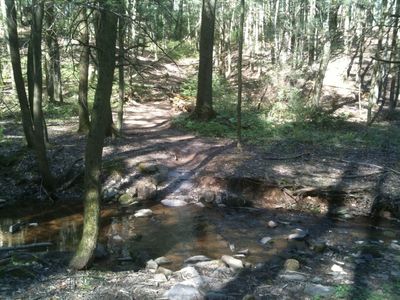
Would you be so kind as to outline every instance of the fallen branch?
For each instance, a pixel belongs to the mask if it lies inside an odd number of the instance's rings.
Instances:
[[[0,251],[10,251],[21,250],[32,249],[36,248],[49,247],[53,245],[51,242],[44,242],[40,243],[37,243],[21,245],[8,247],[4,247],[0,248]]]

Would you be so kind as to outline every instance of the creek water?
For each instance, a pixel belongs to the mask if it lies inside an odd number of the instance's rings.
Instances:
[[[194,255],[205,255],[216,260],[225,254],[232,255],[238,251],[248,249],[250,254],[246,257],[246,261],[255,264],[280,255],[292,246],[299,250],[310,246],[306,242],[289,242],[287,237],[296,228],[308,229],[311,239],[327,241],[331,245],[341,245],[354,244],[361,240],[375,240],[379,243],[385,244],[400,236],[397,224],[387,221],[372,227],[369,218],[360,218],[349,220],[332,219],[322,215],[276,210],[264,210],[215,208],[204,208],[193,205],[169,208],[157,203],[147,203],[146,207],[153,210],[153,216],[148,218],[136,218],[132,215],[138,208],[131,207],[123,208],[116,204],[104,206],[102,210],[101,229],[99,241],[107,250],[109,257],[97,263],[100,267],[113,269],[119,267],[127,269],[131,268],[135,262],[165,256],[173,262],[168,268],[175,270],[180,268],[187,258]],[[82,205],[62,203],[51,206],[36,205],[7,207],[0,210],[0,248],[40,242],[53,242],[48,251],[73,251],[79,242],[82,226]],[[19,232],[9,233],[9,226],[20,222],[27,222]],[[259,241],[264,237],[271,237],[273,241],[264,245]],[[268,220],[274,220],[279,225],[275,228],[268,228]],[[383,233],[388,230],[394,233],[388,236]],[[124,258],[133,257],[133,261]]]

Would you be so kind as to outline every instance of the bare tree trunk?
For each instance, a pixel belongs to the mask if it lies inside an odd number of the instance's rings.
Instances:
[[[88,133],[90,126],[89,114],[88,101],[88,91],[89,69],[89,57],[90,53],[89,42],[88,16],[85,8],[82,8],[80,12],[79,22],[80,22],[79,28],[81,43],[82,41],[79,63],[80,72],[79,79],[78,107],[79,111],[79,123],[78,132],[83,133]]]
[[[43,2],[41,3],[37,0],[32,0],[32,20],[31,39],[32,53],[33,81],[33,120],[35,139],[35,145],[40,172],[43,178],[43,183],[47,190],[53,190],[55,187],[55,180],[51,173],[48,162],[45,145],[45,125],[42,107],[42,96],[43,92],[42,87],[42,72],[41,57],[42,53],[41,48],[43,15],[44,9]]]
[[[242,139],[241,126],[242,128],[241,119],[242,94],[242,66],[243,44],[243,28],[244,24],[245,6],[245,2],[246,1],[242,0],[240,2],[240,16],[239,33],[238,40],[239,44],[238,63],[238,89],[237,112],[237,146],[240,150],[241,148]]]
[[[327,0],[327,5],[328,9],[327,10],[328,14],[324,23],[325,41],[324,40],[323,54],[320,63],[320,65],[317,76],[314,89],[314,96],[313,103],[316,107],[320,105],[320,100],[322,95],[323,83],[330,58],[331,54],[331,47],[332,31],[329,25],[330,16],[329,12],[331,11],[330,7],[331,3],[331,0]]]
[[[212,104],[212,83],[213,61],[214,28],[215,18],[215,12],[216,0],[203,0],[203,6],[201,22],[200,45],[200,56],[198,78],[198,82],[196,106],[192,116],[193,118],[203,120],[208,120],[214,117],[215,115]]]
[[[22,122],[25,138],[29,147],[33,147],[34,141],[33,127],[33,123],[30,106],[28,100],[25,88],[21,65],[21,60],[19,48],[19,41],[17,27],[16,11],[15,4],[14,0],[5,0],[6,12],[6,16],[8,36],[8,41],[9,45],[11,62],[12,66],[15,84],[17,95],[21,111],[22,118]]]
[[[124,41],[125,39],[126,27],[124,17],[119,17],[118,22],[118,44],[119,48],[118,52],[119,62],[118,70],[119,78],[119,96],[118,109],[117,130],[121,133],[123,125],[123,112],[125,96],[125,87],[124,64],[124,59],[125,53],[124,49],[125,45]],[[122,7],[121,15],[125,15],[125,7]]]
[[[87,142],[85,154],[85,175],[84,184],[85,188],[84,199],[84,224],[82,237],[77,250],[69,265],[75,269],[81,269],[85,268],[91,263],[97,242],[99,229],[101,187],[100,176],[101,172],[102,154],[106,128],[108,124],[104,122],[107,113],[107,109],[110,104],[115,64],[115,53],[117,25],[117,18],[116,14],[110,11],[110,5],[105,1],[100,1],[104,8],[100,10],[97,25],[96,36],[96,40],[98,64],[98,81],[95,96],[90,129]]]
[[[48,53],[47,65],[48,67],[48,82],[47,91],[49,98],[49,102],[56,102],[63,103],[62,86],[61,78],[60,55],[60,50],[57,38],[56,26],[55,22],[54,3],[49,3],[49,1],[46,5],[45,19],[46,21],[46,41]]]

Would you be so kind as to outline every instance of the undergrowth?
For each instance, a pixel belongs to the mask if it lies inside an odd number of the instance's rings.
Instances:
[[[264,145],[274,141],[292,141],[313,146],[333,146],[338,148],[353,147],[400,147],[400,132],[393,130],[390,126],[377,124],[368,127],[363,124],[348,122],[345,116],[334,116],[309,104],[296,87],[284,87],[279,92],[276,99],[272,100],[259,110],[256,102],[244,101],[242,111],[242,136],[244,141],[251,144]],[[216,76],[213,80],[213,90],[214,108],[217,113],[217,117],[208,122],[202,122],[191,119],[187,114],[181,114],[172,121],[175,126],[205,136],[232,138],[236,138],[236,92],[224,78]],[[196,96],[197,80],[193,77],[184,82],[181,88],[182,94],[188,96]]]

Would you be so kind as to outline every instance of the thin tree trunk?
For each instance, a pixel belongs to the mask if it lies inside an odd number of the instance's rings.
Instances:
[[[97,242],[99,229],[101,187],[100,175],[101,173],[102,153],[104,142],[106,128],[108,124],[104,122],[107,113],[107,109],[110,104],[115,64],[115,53],[117,25],[117,16],[109,10],[110,6],[102,0],[103,8],[99,13],[99,18],[97,23],[96,38],[98,65],[98,81],[95,94],[94,105],[92,113],[91,126],[88,137],[85,154],[85,175],[84,184],[85,188],[84,199],[84,221],[82,237],[77,250],[69,265],[75,269],[82,269],[88,267],[92,260]]]
[[[45,142],[45,125],[42,107],[42,71],[41,58],[42,50],[41,52],[42,31],[43,15],[44,9],[43,2],[40,3],[39,0],[32,0],[32,20],[31,39],[32,53],[33,81],[33,120],[35,139],[35,147],[37,151],[37,156],[39,167],[40,168],[44,186],[49,190],[53,190],[55,187],[55,180],[51,173],[46,153]]]
[[[49,102],[56,102],[63,103],[62,86],[61,78],[60,55],[60,50],[57,38],[55,19],[54,7],[54,3],[46,3],[46,10],[45,14],[46,26],[46,41],[48,53],[48,83],[47,90],[49,97]]]
[[[245,6],[245,2],[246,1],[242,0],[240,2],[240,16],[239,33],[238,40],[239,44],[238,63],[238,89],[237,112],[237,146],[240,150],[241,149],[242,137],[241,129],[242,125],[241,118],[242,94],[242,65],[243,43],[243,28],[244,24]]]
[[[121,133],[123,125],[123,112],[125,96],[125,87],[124,64],[124,59],[125,53],[124,49],[125,45],[124,40],[125,39],[126,27],[124,17],[119,17],[118,22],[118,43],[119,49],[118,53],[119,61],[118,71],[119,79],[119,96],[118,109],[117,116],[118,114],[117,125],[117,130]],[[125,7],[122,7],[121,15],[125,15]]]
[[[15,4],[14,0],[5,0],[6,10],[6,16],[8,36],[8,41],[9,45],[11,62],[17,95],[21,111],[23,129],[25,137],[28,147],[33,147],[34,140],[33,129],[33,122],[30,108],[24,82],[21,65],[21,60],[19,48],[19,41],[17,27],[16,11]]]
[[[80,23],[79,29],[81,42],[82,42],[79,62],[80,64],[79,86],[78,99],[79,119],[79,123],[78,132],[83,133],[88,133],[90,126],[89,116],[88,99],[88,91],[89,69],[89,57],[90,53],[89,42],[89,35],[87,15],[86,8],[81,8],[80,15],[79,19]]]

